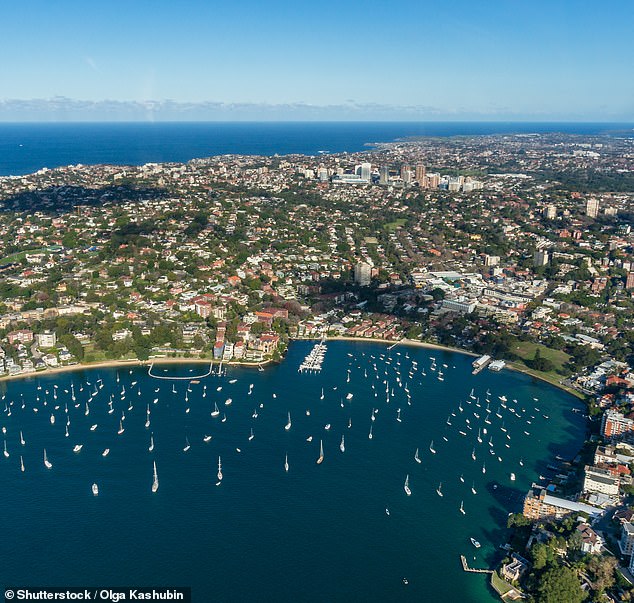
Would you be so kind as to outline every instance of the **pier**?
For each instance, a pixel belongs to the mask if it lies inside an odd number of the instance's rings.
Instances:
[[[466,557],[463,555],[460,556],[463,569],[466,572],[485,574],[493,574],[493,570],[488,569],[484,569],[470,568],[467,561]]]

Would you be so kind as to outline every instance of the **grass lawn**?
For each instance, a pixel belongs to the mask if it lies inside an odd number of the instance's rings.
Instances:
[[[564,351],[551,349],[539,343],[527,342],[522,342],[520,341],[510,349],[511,351],[524,360],[533,360],[536,350],[539,349],[541,357],[550,360],[554,365],[556,370],[561,370],[563,366],[568,360],[571,357],[566,353]]]
[[[505,581],[498,575],[496,570],[491,576],[491,584],[498,594],[502,596],[512,589],[513,587]]]
[[[402,227],[406,224],[407,220],[403,218],[399,218],[401,219],[397,219],[392,222],[388,223],[385,224],[385,229],[391,232],[395,231],[397,228]]]

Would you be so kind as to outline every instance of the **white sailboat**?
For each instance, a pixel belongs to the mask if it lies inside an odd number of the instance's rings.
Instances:
[[[159,483],[156,465],[156,463],[154,460],[153,465],[153,481],[151,489],[152,493],[158,492],[157,491],[159,487]]]
[[[410,496],[411,494],[411,490],[409,486],[409,477],[407,474],[406,479],[404,485],[404,490],[407,496]]]
[[[212,438],[212,436],[210,435],[206,435],[203,437],[203,441],[205,442],[209,442]]]
[[[434,448],[433,443],[433,439],[430,444],[429,449],[432,454],[436,454],[436,450]]]
[[[368,436],[369,439],[373,439],[373,435],[372,428],[373,427],[371,424],[370,430]]]
[[[190,448],[191,447],[187,437],[186,435],[186,444],[184,448],[183,447],[183,452],[187,452]]]
[[[10,455],[9,454],[7,450],[7,447],[6,440],[4,440],[4,454],[5,458],[9,458]]]
[[[419,457],[419,449],[417,448],[415,452],[414,459],[416,462],[420,464],[422,462],[420,458]]]
[[[342,437],[340,445],[340,450],[342,453],[345,452],[345,444],[344,435],[342,435]]]
[[[218,468],[217,477],[219,482],[222,481],[223,477],[222,470],[221,462],[221,458],[219,455],[218,460]]]
[[[92,492],[94,496],[98,496],[99,492],[98,485],[95,483],[93,483],[92,486]]]
[[[437,492],[438,496],[443,497],[443,494],[441,489],[442,485],[442,482],[440,482],[438,488],[436,490],[436,494]]]
[[[471,490],[474,495],[478,494],[477,493],[477,492],[475,488],[475,484],[473,481],[472,484]]]
[[[105,448],[103,452],[102,453],[102,457],[106,457],[109,454],[110,450],[109,448]]]
[[[287,473],[289,469],[288,457],[288,455],[286,452],[285,459],[284,468]]]
[[[459,511],[464,515],[466,515],[466,513],[463,507],[463,501],[461,501]]]
[[[122,420],[120,420],[120,425],[119,429],[117,433],[119,435],[123,434],[125,430],[122,423]]]
[[[22,431],[20,431],[20,443],[23,447],[25,445],[25,441],[23,437]]]
[[[20,456],[20,466],[21,472],[24,472],[25,470],[24,464],[22,456]]]
[[[212,418],[213,417],[217,417],[220,414],[219,411],[217,404],[218,403],[214,403],[214,409],[211,413]]]
[[[44,449],[44,464],[47,469],[51,469],[52,468],[52,464],[48,459],[46,452],[46,449]]]
[[[484,462],[482,468],[482,473],[484,474],[486,473],[486,469],[485,464]]]
[[[254,439],[254,437],[253,428],[250,429],[250,434],[248,440],[250,441]]]
[[[291,429],[291,424],[292,426],[291,420],[291,416],[289,411],[288,413],[288,420],[286,425],[285,426],[285,430],[287,431]]]
[[[320,440],[320,453],[318,458],[316,462],[317,464],[321,464],[322,463],[324,459],[323,444],[323,440]]]
[[[78,444],[74,446],[73,451],[75,453],[76,453],[80,452],[83,447],[83,444]]]

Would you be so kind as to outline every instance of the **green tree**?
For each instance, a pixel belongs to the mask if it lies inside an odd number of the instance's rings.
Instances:
[[[536,589],[535,598],[535,603],[581,603],[585,598],[585,594],[575,572],[568,567],[560,566],[552,566],[543,573],[539,581]]]

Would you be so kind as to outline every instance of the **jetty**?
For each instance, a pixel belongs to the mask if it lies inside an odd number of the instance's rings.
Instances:
[[[463,569],[466,572],[485,574],[493,574],[493,570],[487,569],[483,569],[473,568],[469,567],[466,557],[463,555],[460,556]]]

